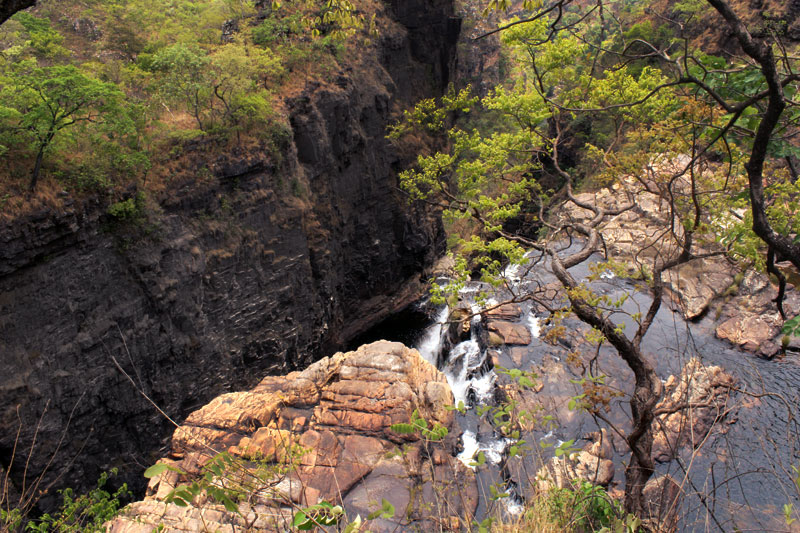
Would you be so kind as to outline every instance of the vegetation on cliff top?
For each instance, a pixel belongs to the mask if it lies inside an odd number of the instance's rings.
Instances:
[[[347,0],[309,0],[284,4],[229,0],[147,2],[140,0],[115,1],[95,0],[88,2],[41,2],[32,10],[18,13],[0,27],[0,210],[6,214],[23,209],[28,200],[42,202],[64,188],[74,194],[118,193],[134,184],[160,190],[183,177],[201,174],[203,162],[178,163],[189,152],[200,150],[204,161],[239,146],[257,146],[263,151],[278,151],[287,137],[282,97],[297,90],[298,80],[322,76],[337,69],[346,47],[359,46],[361,39],[345,39],[358,33],[365,39],[375,26],[366,16],[367,5],[357,8]]]

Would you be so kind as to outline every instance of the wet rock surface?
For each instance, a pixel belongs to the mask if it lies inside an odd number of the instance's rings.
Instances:
[[[654,459],[661,462],[672,460],[686,447],[695,448],[700,445],[717,422],[726,416],[729,402],[735,382],[734,378],[719,366],[704,366],[699,359],[692,358],[684,367],[679,376],[671,375],[664,385],[665,392],[664,397],[656,407],[657,416],[653,423],[654,439],[652,453]]]
[[[695,320],[710,312],[715,317],[717,336],[751,352],[770,359],[781,351],[781,327],[784,323],[774,302],[779,288],[765,275],[752,270],[743,271],[722,254],[708,257],[697,258],[664,273],[666,291],[687,320]],[[628,183],[633,191],[634,208],[612,218],[604,225],[602,231],[604,242],[612,258],[627,264],[631,272],[638,272],[645,260],[658,254],[668,257],[674,256],[676,251],[674,239],[664,237],[663,228],[670,226],[668,206],[655,195]],[[629,201],[622,187],[577,195],[580,201],[608,207],[623,205]],[[788,319],[800,313],[800,295],[790,283],[785,296],[784,309]],[[563,216],[578,220],[586,220],[590,212],[569,203]],[[697,255],[722,251],[713,243],[713,239],[706,239],[706,244],[697,251]],[[792,272],[791,266],[787,266],[785,271]]]
[[[474,474],[451,455],[452,447],[459,434],[454,423],[453,412],[443,408],[454,401],[445,377],[415,351],[397,343],[379,341],[345,354],[339,353],[314,363],[305,370],[278,377],[267,377],[250,391],[222,395],[189,416],[173,436],[170,454],[163,461],[188,475],[170,469],[151,481],[146,500],[129,505],[122,515],[109,524],[110,533],[149,531],[162,524],[170,531],[194,531],[202,521],[210,531],[227,531],[250,524],[251,531],[278,531],[287,528],[297,508],[323,501],[343,504],[351,517],[368,515],[384,498],[395,506],[397,516],[373,521],[368,527],[373,531],[392,531],[399,527],[433,528],[440,520],[473,515],[478,500]],[[205,498],[196,498],[188,508],[162,502],[165,496],[176,486],[202,475],[202,466],[217,452],[227,452],[243,460],[244,469],[255,459],[269,463],[280,461],[296,443],[306,451],[297,459],[297,465],[280,476],[264,478],[254,497],[238,504],[239,513],[233,513]],[[407,421],[414,408],[430,424],[439,423],[452,431],[443,442],[423,444],[418,434],[395,433],[389,426]]]
[[[488,328],[490,332],[490,343],[494,345],[504,344],[509,345],[526,345],[530,344],[532,337],[528,328],[524,325],[501,320],[488,320]]]
[[[332,82],[310,82],[286,101],[291,129],[281,133],[279,156],[268,145],[238,148],[215,161],[206,161],[201,145],[185,156],[186,164],[196,166],[196,178],[172,183],[163,197],[155,198],[148,221],[141,226],[120,224],[107,214],[106,200],[67,200],[62,211],[46,210],[0,224],[0,463],[7,466],[21,419],[20,449],[28,449],[38,425],[38,439],[27,469],[29,478],[39,475],[56,452],[55,467],[72,466],[62,482],[79,490],[92,486],[102,471],[120,465],[124,480],[142,490],[140,464],[151,463],[152,453],[165,443],[171,428],[137,389],[178,420],[223,391],[250,386],[267,373],[287,372],[342,347],[354,336],[417,298],[422,288],[418,278],[444,248],[441,222],[425,211],[414,211],[397,191],[396,169],[405,167],[407,157],[383,138],[392,113],[420,97],[435,95],[447,83],[450,34],[432,30],[449,27],[453,14],[451,2],[407,2],[386,6],[380,20],[387,25],[378,45],[364,48]],[[21,487],[27,457],[19,454],[10,470],[12,480]]]
[[[559,457],[552,457],[547,464],[540,469],[536,476],[538,490],[546,491],[552,488],[574,488],[573,481],[578,480],[584,481],[607,488],[614,478],[615,473],[613,448],[607,430],[592,433],[592,441],[585,445],[582,450]]]
[[[487,341],[491,346],[510,345],[521,345],[526,346],[530,344],[532,340],[532,335],[528,326],[520,322],[522,315],[522,309],[519,304],[512,303],[492,308],[482,313],[488,333]]]

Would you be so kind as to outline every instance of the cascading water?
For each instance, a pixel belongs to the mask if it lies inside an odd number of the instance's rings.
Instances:
[[[480,282],[470,282],[459,291],[459,306],[456,310],[443,306],[430,313],[430,305],[418,305],[435,321],[415,336],[420,354],[447,375],[457,403],[463,402],[467,413],[456,415],[462,428],[462,450],[457,457],[469,467],[481,451],[492,468],[476,470],[482,483],[505,482],[505,489],[513,495],[529,491],[523,486],[517,490],[515,481],[531,483],[533,479],[506,460],[508,444],[476,410],[477,406],[494,404],[498,383],[507,380],[494,369],[494,363],[510,369],[533,370],[540,376],[535,401],[553,422],[525,437],[530,444],[541,443],[545,460],[561,442],[573,442],[580,447],[583,437],[598,428],[594,420],[587,414],[568,409],[568,399],[584,392],[577,383],[580,379],[567,362],[566,353],[580,353],[583,348],[583,325],[571,317],[562,323],[568,332],[551,345],[538,338],[544,329],[540,319],[549,312],[529,301],[519,302],[520,316],[508,320],[531,333],[531,344],[487,346],[489,319],[485,310],[535,288],[543,288],[555,281],[545,261],[533,267],[512,265],[505,269],[507,285],[499,289]],[[719,365],[738,378],[740,389],[778,391],[736,411],[730,418],[736,424],[725,424],[705,441],[700,455],[692,455],[691,448],[684,450],[684,458],[657,465],[657,474],[670,474],[677,479],[686,479],[698,492],[685,494],[680,529],[690,531],[709,520],[708,509],[700,495],[710,486],[713,495],[723,499],[717,485],[722,478],[725,490],[724,505],[715,510],[720,521],[730,526],[742,524],[757,530],[773,530],[776,504],[786,503],[779,496],[788,493],[774,482],[799,461],[800,448],[786,438],[794,429],[794,419],[787,416],[782,398],[788,398],[791,405],[800,403],[800,365],[796,354],[791,353],[782,360],[767,362],[751,356],[715,337],[713,316],[691,324],[684,321],[666,304],[661,308],[643,343],[661,379],[678,374],[690,357],[698,357],[707,365]],[[649,296],[633,282],[604,271],[591,285],[596,292],[616,298],[625,293],[628,297],[620,311],[629,317],[649,307]],[[605,375],[610,386],[629,394],[632,381],[630,371],[612,349],[606,348],[591,351],[595,374]],[[616,475],[612,483],[619,490],[624,484],[624,466],[628,458],[624,443],[614,442]],[[612,423],[624,430],[627,423],[627,401],[619,399],[608,413]],[[468,334],[447,321],[472,315]],[[587,264],[572,268],[573,276],[585,283],[590,275]],[[513,497],[502,500],[508,513],[519,510],[519,499]],[[632,331],[636,325],[621,315],[615,315]],[[480,300],[480,292],[491,293],[495,299]]]
[[[463,406],[473,419],[477,419],[476,406],[493,404],[496,384],[498,377],[481,333],[483,328],[481,314],[485,309],[495,307],[498,302],[491,298],[480,304],[475,301],[475,296],[488,287],[484,283],[474,282],[461,289],[459,295],[463,306],[473,315],[469,321],[469,338],[456,343],[448,351],[448,320],[452,311],[445,305],[437,313],[435,322],[428,327],[418,344],[417,349],[424,358],[438,367],[445,375],[453,392],[455,406]],[[475,469],[474,461],[478,453],[482,452],[488,464],[499,468],[509,497],[504,499],[506,511],[514,515],[522,511],[522,498],[516,483],[510,477],[504,467],[506,450],[513,441],[498,436],[493,430],[481,432],[467,428],[462,434],[462,451],[457,458],[469,468]],[[533,337],[538,337],[541,331],[538,317],[530,313],[526,321]],[[520,265],[511,265],[511,272],[516,275],[521,271]],[[521,280],[517,275],[515,283]]]
[[[438,362],[442,347],[442,338],[445,324],[448,318],[450,312],[449,307],[445,305],[437,314],[434,323],[430,325],[423,335],[416,348],[422,357],[431,364],[438,366]]]

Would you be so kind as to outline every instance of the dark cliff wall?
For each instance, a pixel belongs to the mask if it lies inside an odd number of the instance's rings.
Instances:
[[[35,4],[35,0],[0,0],[0,24],[12,16],[17,12],[32,6]]]
[[[224,391],[250,387],[266,373],[283,372],[328,354],[417,295],[420,275],[443,248],[442,226],[435,215],[411,210],[397,190],[396,169],[407,163],[383,137],[391,112],[418,97],[434,95],[446,85],[457,29],[450,2],[397,1],[386,10],[405,26],[388,21],[379,45],[350,62],[350,68],[321,83],[307,83],[303,93],[288,100],[292,131],[279,159],[269,155],[269,150],[241,149],[214,163],[192,183],[177,184],[151,213],[149,222],[132,226],[114,224],[101,201],[76,202],[62,212],[43,212],[0,226],[0,465],[9,465],[19,426],[21,431],[11,473],[19,487],[30,444],[37,437],[27,477],[35,478],[58,448],[47,482],[65,469],[69,471],[59,484],[82,487],[92,484],[102,469],[121,466],[129,482],[141,483],[141,469],[153,461],[172,429],[124,375],[121,369],[164,411],[177,419]]]

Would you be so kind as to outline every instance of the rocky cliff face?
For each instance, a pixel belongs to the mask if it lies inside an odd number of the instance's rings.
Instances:
[[[101,470],[118,466],[131,473],[127,480],[139,481],[142,465],[152,464],[171,427],[137,388],[177,420],[223,391],[251,386],[266,374],[299,368],[330,352],[418,295],[420,274],[444,247],[440,222],[430,213],[412,211],[396,190],[395,169],[407,163],[383,137],[392,112],[414,98],[433,95],[445,87],[457,28],[450,1],[422,2],[397,0],[384,8],[382,41],[328,81],[313,83],[287,102],[292,130],[278,158],[265,149],[241,149],[218,161],[205,162],[194,182],[177,184],[151,211],[148,222],[115,224],[102,201],[73,202],[61,212],[45,211],[0,226],[0,466],[11,466],[12,479],[21,487],[23,467],[36,436],[27,478],[38,476],[55,453],[46,481],[68,469],[59,483],[75,486],[91,484]]]

